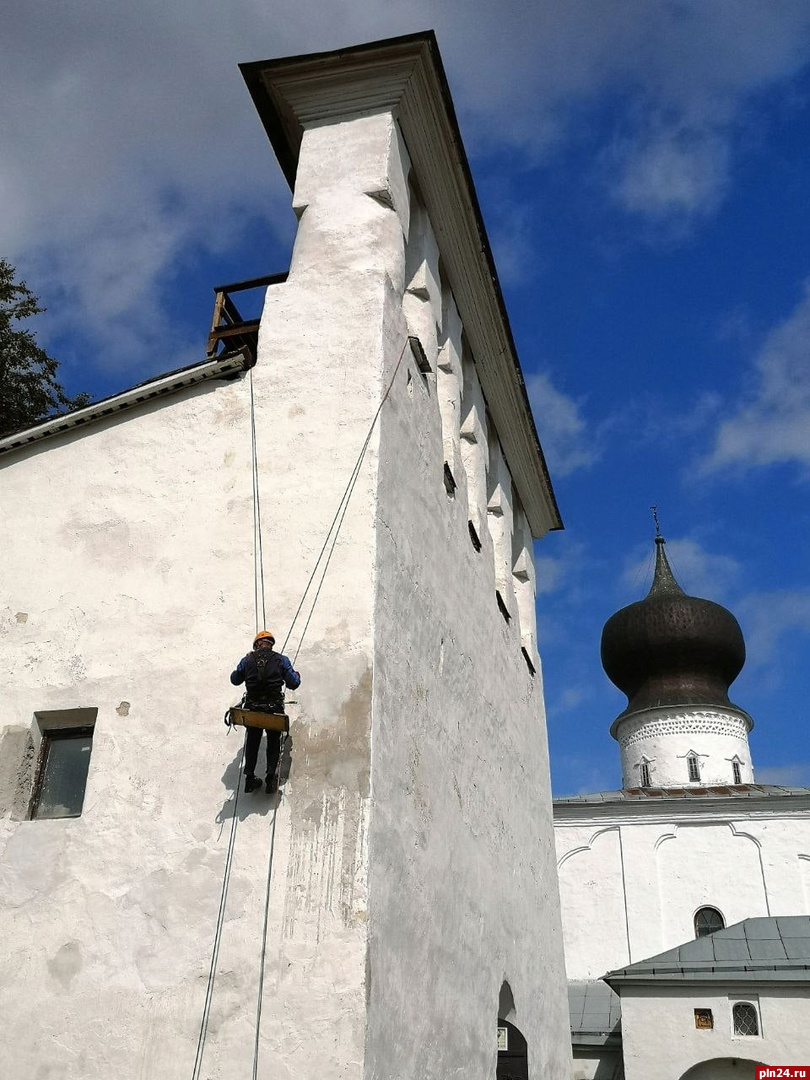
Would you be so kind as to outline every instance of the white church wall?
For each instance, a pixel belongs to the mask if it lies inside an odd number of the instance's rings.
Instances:
[[[599,978],[608,970],[631,962],[630,957],[620,829],[615,826],[560,829],[558,825],[555,830],[565,949],[566,972],[569,979]]]
[[[694,914],[703,905],[718,908],[727,926],[752,916],[810,913],[803,872],[810,847],[810,815],[807,810],[767,814],[760,810],[746,818],[738,801],[733,805],[738,814],[730,821],[728,807],[716,811],[719,820],[706,816],[690,820],[659,812],[653,820],[638,810],[635,819],[621,818],[555,823],[555,828],[568,979],[599,978],[607,972],[675,947],[695,936]]]
[[[251,1069],[265,873],[273,855],[260,1057],[277,1080],[360,1080],[368,1056],[387,1076],[444,1076],[461,1059],[471,1080],[493,1075],[499,989],[508,979],[534,1068],[565,1076],[570,1067],[541,682],[524,663],[519,619],[507,623],[496,606],[493,540],[482,526],[480,553],[470,543],[468,477],[475,475],[477,521],[486,525],[486,422],[483,395],[472,371],[478,457],[450,497],[442,481],[444,439],[435,381],[438,340],[424,330],[435,374],[423,378],[407,352],[365,458],[297,664],[304,679],[290,706],[292,763],[273,831],[268,797],[240,794],[235,854],[202,1075],[215,1080]],[[240,758],[239,736],[226,737],[220,714],[240,694],[226,680],[254,632],[249,378],[183,391],[0,460],[0,502],[16,510],[2,537],[9,594],[0,625],[0,659],[9,675],[3,701],[3,750],[12,749],[26,773],[25,744],[37,710],[98,709],[84,810],[79,819],[26,821],[15,771],[6,768],[0,824],[0,922],[5,942],[0,1073],[77,1079],[189,1076],[197,1045]],[[294,200],[300,222],[288,281],[267,291],[253,380],[262,507],[268,620],[281,644],[404,342],[405,237],[409,229],[406,154],[392,115],[381,113],[305,130]],[[432,275],[424,277],[431,311],[443,312]],[[445,1051],[422,1036],[436,1029],[444,1019]]]
[[[370,925],[368,1074],[392,1080],[457,1075],[484,1080],[495,1073],[495,1029],[501,985],[508,981],[515,1004],[514,1022],[528,1040],[531,1075],[567,1076],[571,1064],[558,901],[554,869],[547,746],[540,675],[532,676],[522,654],[519,619],[506,620],[497,606],[495,557],[485,518],[486,458],[480,457],[450,493],[443,482],[448,444],[457,453],[460,433],[438,396],[435,378],[421,376],[412,354],[406,353],[381,420],[375,667],[372,746],[374,801],[370,838]],[[462,414],[477,413],[468,430],[476,436],[475,450],[487,450],[483,403],[473,372],[468,371],[460,401]],[[389,342],[388,380],[406,330],[413,331],[411,302],[402,314],[392,293],[387,333]],[[453,313],[446,286],[433,272],[423,277],[422,311]],[[423,339],[430,373],[437,371],[441,339],[461,341],[456,321]],[[474,511],[486,543],[476,552],[467,527]],[[449,375],[459,370],[455,357],[445,360]],[[422,232],[418,242],[432,251]],[[509,482],[505,462],[500,477]]]
[[[745,823],[737,821],[733,823],[680,824],[662,833],[656,845],[655,859],[664,922],[661,929],[662,948],[668,948],[695,937],[694,914],[702,906],[712,906],[720,911],[727,926],[747,918],[769,914],[759,843],[751,834]]]
[[[616,735],[619,742],[624,787],[642,787],[641,762],[649,763],[650,785],[654,787],[679,787],[691,785],[731,785],[735,783],[732,761],[738,761],[740,768],[740,783],[747,784],[755,782],[748,740],[750,722],[741,714],[712,708],[664,707],[629,717],[618,724]],[[688,759],[694,755],[699,773],[699,779],[690,778]]]
[[[67,1080],[117,1076],[187,1077],[194,1059],[228,837],[231,789],[236,781],[240,740],[221,726],[222,709],[239,695],[226,678],[253,635],[248,384],[245,380],[188,392],[7,458],[0,473],[3,505],[16,507],[15,526],[2,537],[10,591],[1,646],[8,677],[3,719],[12,729],[29,728],[35,709],[99,708],[84,814],[74,821],[3,821],[2,922],[8,949],[0,1071],[28,1076],[49,1069]],[[292,716],[293,765],[276,824],[262,1051],[276,1077],[361,1076],[365,1035],[366,888],[377,438],[370,446],[298,664],[304,678]],[[268,290],[255,383],[269,619],[279,637],[296,606],[380,399],[382,324],[387,276],[401,263],[402,227],[396,216],[368,195],[327,190],[322,203],[312,182],[288,283]],[[270,799],[241,795],[237,843],[205,1064],[212,1078],[251,1068],[264,876],[270,848]],[[372,118],[351,150],[375,183],[395,130],[390,118]],[[324,169],[325,134],[312,139],[318,169]],[[29,1024],[32,1002],[23,987],[35,993],[40,1022]]]
[[[622,1060],[622,1054],[621,1047],[616,1048],[594,1047],[582,1047],[574,1046],[573,1051],[573,1067],[572,1080],[614,1080],[616,1076],[621,1076]]]
[[[810,1060],[810,1032],[807,1025],[808,998],[806,989],[775,984],[742,982],[735,984],[694,983],[681,986],[625,986],[621,993],[625,1080],[679,1080],[692,1068],[703,1062],[713,1062],[713,1070],[700,1075],[726,1077],[725,1065],[737,1060],[736,1072],[731,1065],[728,1075],[753,1080],[752,1062],[775,1066],[803,1064]],[[732,1005],[739,1001],[754,1003],[758,1009],[761,1025],[761,1036],[733,1035]],[[695,1008],[711,1010],[714,1027],[710,1029],[696,1028]]]

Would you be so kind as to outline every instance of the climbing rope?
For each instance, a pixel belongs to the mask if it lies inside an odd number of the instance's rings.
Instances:
[[[266,878],[263,920],[262,941],[260,959],[260,972],[257,999],[252,1080],[257,1080],[259,1049],[263,996],[263,990],[269,910],[271,884],[278,802],[273,811],[271,831],[270,848]]]
[[[368,447],[378,418],[385,403],[389,396],[408,344],[408,339],[406,338],[391,377],[372,420],[349,479],[327,533],[326,537],[294,615],[281,649],[284,652],[305,601],[328,547],[329,551],[321,573],[320,579],[293,658],[293,667],[299,653],[325,578],[345,515]]]
[[[345,489],[282,645],[283,654],[313,583],[320,570],[320,577],[298,643],[292,662],[294,666],[318,600],[347,510],[377,421],[392,388],[408,344],[407,337],[389,382],[374,415]],[[243,742],[234,800],[234,806],[206,994],[192,1079],[199,1080],[208,1028],[238,823],[237,813],[246,746]],[[254,602],[256,632],[266,624],[265,594],[260,495],[253,375],[252,368],[249,373],[251,460],[253,506]],[[273,811],[265,891],[256,1015],[252,1079],[257,1080],[270,897],[278,802]]]
[[[205,1000],[192,1076],[192,1080],[199,1080],[213,996],[217,965],[231,872],[238,820],[237,814],[241,776],[244,759],[244,744],[243,744],[234,798],[233,813],[231,819],[231,826],[218,913],[217,918]]]
[[[266,625],[263,550],[262,538],[258,459],[256,433],[254,393],[253,368],[249,372],[251,448],[253,498],[254,560],[254,592],[255,632]],[[259,618],[260,610],[262,618],[260,625]]]

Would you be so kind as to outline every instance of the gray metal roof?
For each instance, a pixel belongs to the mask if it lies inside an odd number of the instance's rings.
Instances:
[[[169,394],[204,381],[233,378],[253,366],[251,360],[238,348],[143,381],[126,390],[92,403],[82,408],[46,419],[34,425],[0,437],[0,454],[12,451],[50,437],[59,435],[89,423],[104,420],[122,411],[136,407],[155,398]]]
[[[590,1045],[603,1045],[610,1039],[619,1039],[621,1035],[621,1008],[619,996],[603,980],[569,981],[568,990],[570,1024],[573,1043]]]
[[[631,788],[555,798],[554,805],[587,804],[601,804],[619,802],[661,802],[668,799],[687,800],[701,800],[723,798],[745,799],[745,798],[804,796],[810,795],[810,787],[788,787],[776,785],[743,784],[745,785],[718,785],[703,787],[657,788]]]
[[[610,973],[604,977],[611,984],[656,980],[736,981],[740,980],[810,982],[810,915],[751,918],[711,934],[687,942],[675,948]]]

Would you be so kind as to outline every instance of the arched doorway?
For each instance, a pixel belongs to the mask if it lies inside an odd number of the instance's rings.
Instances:
[[[517,1027],[508,1021],[498,1017],[498,1050],[496,1080],[528,1080],[527,1042]]]
[[[755,1072],[757,1065],[761,1067],[763,1063],[748,1059],[734,1058],[718,1058],[702,1062],[690,1068],[682,1075],[681,1080],[755,1080]]]

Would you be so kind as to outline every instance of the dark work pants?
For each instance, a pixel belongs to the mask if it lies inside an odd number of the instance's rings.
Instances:
[[[246,732],[244,767],[245,776],[254,776],[257,760],[263,729],[259,728],[247,727]],[[279,762],[281,733],[273,730],[266,730],[267,741],[266,745],[267,767],[266,775],[268,779],[274,776]],[[251,702],[249,698],[245,704],[245,708],[263,712],[269,712],[282,714],[284,710],[283,697],[266,703],[258,704]]]
[[[246,776],[251,776],[255,774],[257,759],[262,735],[264,729],[247,726],[246,731],[244,770]],[[267,767],[266,775],[268,779],[273,777],[277,768],[280,754],[280,731],[266,730],[267,741],[266,745]]]

